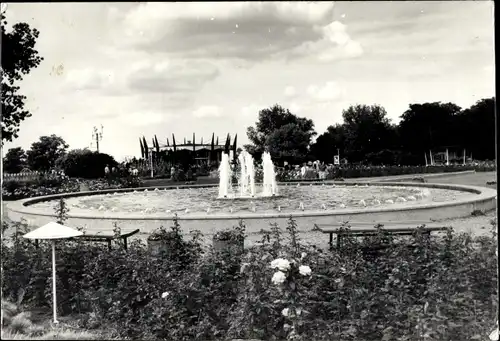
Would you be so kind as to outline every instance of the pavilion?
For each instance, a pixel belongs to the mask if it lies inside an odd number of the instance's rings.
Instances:
[[[197,144],[194,132],[192,140],[187,140],[184,138],[183,143],[178,144],[175,139],[175,135],[172,133],[172,142],[171,144],[169,138],[161,142],[158,140],[156,135],[152,139],[153,147],[148,147],[145,137],[140,138],[142,157],[149,160],[149,155],[153,154],[153,156],[158,155],[167,161],[171,161],[180,158],[188,157],[192,160],[194,165],[211,165],[216,164],[218,165],[222,158],[223,153],[233,154],[234,155],[236,151],[237,135],[235,136],[232,147],[230,134],[227,135],[226,140],[224,144],[219,144],[219,137],[215,138],[215,134],[212,134],[212,139],[210,143],[204,143],[203,138],[202,137]]]

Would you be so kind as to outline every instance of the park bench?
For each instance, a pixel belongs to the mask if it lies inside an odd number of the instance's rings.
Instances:
[[[341,248],[343,238],[349,236],[357,238],[361,237],[376,236],[379,232],[373,226],[377,224],[362,222],[360,223],[348,223],[352,227],[346,230],[342,228],[342,224],[330,225],[323,224],[321,225],[315,224],[315,229],[320,231],[325,234],[329,234],[329,243],[330,249],[333,249],[333,235],[336,235],[337,250]],[[432,232],[441,232],[446,231],[449,227],[437,226],[428,226],[428,222],[390,222],[385,224],[379,222],[383,231],[391,235],[404,236],[410,236],[414,234],[418,227],[422,227],[419,229],[422,234],[430,237]]]
[[[85,241],[98,242],[103,242],[108,244],[108,249],[111,250],[112,242],[114,240],[122,240],[125,251],[128,247],[128,238],[138,233],[139,233],[139,228],[131,231],[122,231],[118,236],[112,231],[106,231],[90,232],[92,233],[87,232],[83,235],[75,238]],[[38,240],[35,240],[35,245],[38,249]]]

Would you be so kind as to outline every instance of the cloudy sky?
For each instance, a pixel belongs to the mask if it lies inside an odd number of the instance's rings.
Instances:
[[[114,3],[37,3],[9,4],[6,13],[9,24],[22,21],[41,31],[37,47],[45,61],[22,81],[21,87],[33,116],[22,123],[19,138],[5,147],[28,147],[42,135],[59,134],[74,148],[90,147],[93,126],[105,126],[100,150],[118,158],[140,155],[138,137],[144,135],[149,139],[156,133],[161,144],[174,132],[178,141],[192,136],[192,132],[208,141],[213,131],[222,138],[228,133],[238,134],[238,142],[247,143],[246,127],[254,123],[260,109],[279,103],[294,113],[314,120],[317,132],[321,133],[330,125],[341,121],[342,110],[353,104],[381,104],[395,123],[411,102],[452,101],[465,108],[482,98],[494,96],[493,1],[378,2],[340,2]]]

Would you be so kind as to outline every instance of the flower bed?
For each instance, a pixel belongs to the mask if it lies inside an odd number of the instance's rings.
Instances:
[[[2,185],[2,198],[7,201],[62,193],[78,192],[83,188],[93,191],[106,189],[140,187],[140,181],[136,178],[122,178],[91,180],[71,178],[62,176],[58,176],[49,179],[43,178],[30,181],[20,181],[14,180],[4,181]]]
[[[328,170],[326,174],[326,179],[330,180],[334,179],[345,178],[376,177],[393,176],[411,174],[426,174],[445,173],[466,171],[487,172],[496,170],[495,163],[479,163],[468,165],[430,166],[355,166],[357,165],[335,167]],[[314,170],[309,170],[305,177],[300,176],[300,170],[286,170],[280,167],[277,171],[277,177],[279,181],[317,180],[320,174]],[[257,175],[262,177],[262,173]]]
[[[151,257],[145,245],[139,242],[130,244],[127,252],[117,245],[109,252],[105,246],[75,241],[67,241],[58,245],[58,304],[62,313],[82,312],[87,301],[90,308],[82,324],[89,329],[104,326],[118,330],[123,338],[138,339],[197,340],[248,339],[345,340],[418,340],[425,336],[427,340],[460,340],[485,339],[495,324],[498,298],[497,292],[496,237],[473,238],[466,234],[456,235],[450,230],[445,237],[434,237],[428,242],[418,233],[406,240],[394,241],[382,234],[364,241],[349,240],[342,252],[328,252],[309,245],[303,245],[298,238],[295,223],[291,219],[285,235],[277,225],[264,232],[262,243],[247,249],[240,255],[207,251],[203,254],[197,234],[184,244],[182,253],[165,253],[162,257]],[[19,238],[13,246],[3,245],[3,294],[6,299],[17,301],[20,289],[25,290],[23,304],[27,306],[51,305],[51,287],[50,244],[42,243],[38,252],[28,239]],[[369,246],[378,247],[378,254],[363,252]]]

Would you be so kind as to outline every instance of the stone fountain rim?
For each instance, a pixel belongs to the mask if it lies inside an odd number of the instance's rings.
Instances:
[[[439,208],[451,207],[460,205],[480,203],[496,199],[497,191],[486,187],[432,183],[390,182],[346,181],[340,182],[332,181],[313,182],[306,185],[296,182],[277,183],[282,186],[293,186],[298,184],[302,186],[327,184],[331,185],[350,186],[360,185],[375,186],[416,187],[443,189],[462,191],[476,194],[455,201],[445,202],[435,202],[409,207],[372,207],[360,209],[343,209],[286,213],[250,213],[238,215],[232,214],[199,215],[185,216],[178,216],[178,220],[224,220],[284,218],[299,217],[346,216],[375,213],[412,211]],[[117,193],[123,193],[148,190],[152,192],[151,187],[142,187],[140,188],[112,189],[104,190],[66,193],[30,198],[9,202],[6,207],[12,211],[18,213],[39,216],[55,216],[55,213],[41,212],[29,207],[35,203],[63,198]],[[172,220],[174,214],[156,213],[146,216],[138,214],[123,216],[121,212],[92,212],[88,214],[73,214],[69,211],[68,218],[98,219],[109,220],[143,220],[147,221],[160,220]],[[217,183],[200,185],[161,186],[157,189],[183,189],[217,187]]]

